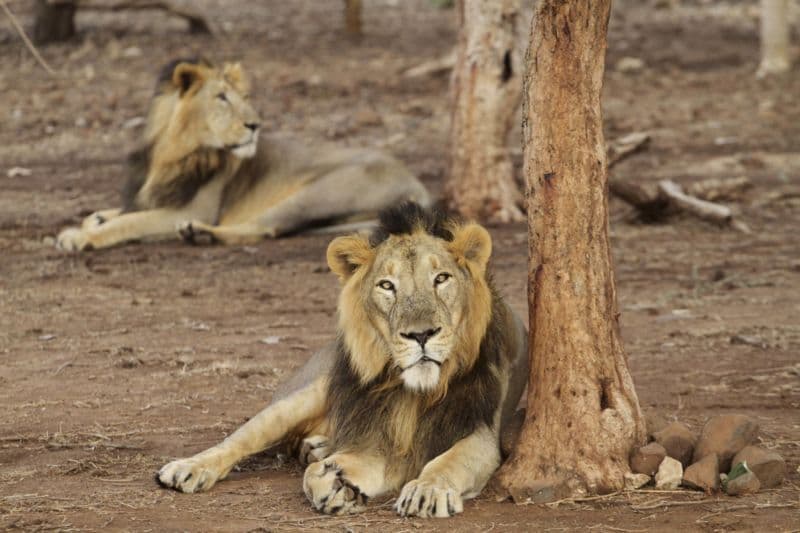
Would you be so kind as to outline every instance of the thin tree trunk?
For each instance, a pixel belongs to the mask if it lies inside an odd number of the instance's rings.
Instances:
[[[76,3],[72,1],[64,0],[57,2],[50,2],[47,0],[36,0],[34,19],[33,40],[36,44],[42,44],[67,40],[73,37],[75,33],[75,29],[74,18],[77,7]]]
[[[514,55],[517,20],[520,7],[519,0],[459,0],[457,5],[460,27],[456,64],[453,71],[452,84],[453,107],[450,142],[450,165],[446,188],[449,207],[467,217],[490,222],[507,222],[525,219],[521,209],[522,197],[515,183],[507,140],[521,94],[520,71],[521,58]]]
[[[789,49],[788,0],[761,0],[761,62],[757,73],[758,77],[786,72],[790,67]]]
[[[359,39],[362,35],[362,0],[344,0],[344,9],[345,31],[348,36],[353,39]]]
[[[608,181],[600,104],[610,0],[541,0],[534,18],[528,55],[523,115],[524,133],[524,161],[527,186],[530,254],[528,299],[529,303],[531,370],[525,424],[512,456],[499,473],[498,482],[517,500],[545,501],[570,496],[613,491],[623,488],[631,450],[645,440],[644,422],[619,335],[617,305],[608,234]]]

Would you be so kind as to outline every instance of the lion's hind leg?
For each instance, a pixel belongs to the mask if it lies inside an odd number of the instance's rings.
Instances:
[[[279,442],[297,428],[323,416],[325,405],[325,394],[327,390],[327,377],[320,377],[305,387],[282,399],[268,406],[219,444],[192,457],[170,462],[160,469],[155,478],[162,486],[189,493],[207,490],[220,480],[225,478],[236,463],[248,456],[259,452]]]
[[[197,220],[184,222],[178,225],[177,229],[180,236],[184,241],[190,244],[211,244],[217,242],[228,245],[241,245],[256,244],[265,238],[275,236],[275,232],[270,228],[261,225],[257,223],[246,223],[230,225],[210,225]]]
[[[299,461],[304,465],[309,465],[327,458],[331,453],[330,441],[328,437],[324,435],[312,435],[302,440],[298,456]]]

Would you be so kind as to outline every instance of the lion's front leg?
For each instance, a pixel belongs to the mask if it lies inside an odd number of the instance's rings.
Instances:
[[[448,517],[463,512],[463,500],[477,496],[500,463],[500,454],[497,436],[491,429],[484,427],[461,440],[448,450],[426,464],[418,478],[409,482],[403,487],[395,505],[397,512],[402,516],[437,517]]]
[[[324,513],[336,515],[354,513],[364,510],[368,499],[381,495],[389,490],[386,478],[386,460],[380,456],[364,453],[335,453],[327,458],[309,465],[304,473],[303,486],[304,492],[315,509]]]
[[[111,209],[106,209],[95,212],[83,219],[81,226],[81,230],[86,231],[92,230],[102,225],[110,220],[119,216],[122,214],[122,209],[118,208]]]
[[[225,478],[230,471],[241,459],[261,451],[279,442],[291,431],[309,421],[323,416],[325,405],[325,394],[327,390],[327,377],[320,377],[305,387],[267,407],[219,444],[194,456],[170,462],[161,468],[155,477],[162,486],[188,493],[208,490],[218,481]]]
[[[173,238],[175,229],[178,223],[192,217],[191,211],[185,210],[161,209],[155,209],[121,214],[99,223],[97,218],[88,222],[84,220],[84,228],[68,228],[62,231],[57,238],[56,245],[59,249],[70,251],[77,251],[104,248],[132,240]]]

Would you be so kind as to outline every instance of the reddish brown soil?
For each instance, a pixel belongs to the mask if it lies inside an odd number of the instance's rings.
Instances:
[[[452,12],[433,9],[427,0],[365,2],[366,39],[356,45],[341,38],[340,1],[255,2],[210,0],[196,4],[224,27],[216,41],[185,33],[183,23],[158,14],[80,15],[77,40],[41,50],[61,76],[51,79],[34,63],[6,22],[0,30],[0,412],[0,529],[39,530],[419,530],[721,530],[784,531],[798,528],[800,442],[800,253],[798,187],[800,172],[800,68],[780,80],[756,81],[757,43],[755,1],[671,2],[678,7],[657,9],[654,2],[618,1],[612,18],[605,104],[608,138],[644,129],[654,136],[650,149],[615,166],[615,176],[646,181],[669,177],[685,184],[704,177],[749,176],[755,187],[734,203],[754,232],[748,236],[682,217],[657,226],[636,223],[623,203],[612,202],[612,230],[624,337],[641,402],[647,411],[700,428],[707,416],[742,411],[759,419],[763,443],[786,457],[789,473],[783,486],[748,498],[704,497],[697,493],[643,492],[551,506],[516,506],[484,496],[466,504],[464,514],[450,521],[400,520],[384,503],[357,517],[331,518],[312,513],[300,489],[301,468],[292,461],[256,457],[207,494],[184,495],[157,488],[152,475],[167,460],[198,451],[216,442],[268,402],[275,385],[333,335],[337,282],[324,265],[325,236],[304,236],[243,248],[191,247],[180,244],[134,245],[77,256],[55,252],[49,237],[94,209],[113,206],[125,171],[120,162],[141,131],[128,121],[143,114],[158,65],[171,57],[200,53],[219,59],[241,59],[256,79],[255,100],[270,128],[349,145],[386,145],[437,191],[444,171],[448,120],[446,75],[407,81],[397,72],[448,52],[455,39]],[[516,309],[525,310],[526,232],[523,226],[495,228],[494,277]],[[644,59],[647,68],[633,75],[613,68],[627,54]],[[28,4],[11,1],[23,22],[31,22]],[[30,169],[30,176],[7,177],[12,166]],[[259,343],[267,336],[281,336],[278,344]]]

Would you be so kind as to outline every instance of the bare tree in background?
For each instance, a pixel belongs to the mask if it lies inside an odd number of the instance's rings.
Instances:
[[[459,0],[457,6],[460,27],[456,61],[452,79],[452,103],[453,107],[450,140],[450,164],[446,187],[449,207],[467,217],[490,222],[507,222],[524,220],[521,194],[515,182],[507,140],[521,94],[520,75],[517,68],[521,61],[514,53],[520,4],[519,0]]]
[[[529,498],[538,501],[589,493],[603,493],[621,489],[629,469],[629,454],[645,437],[644,422],[619,335],[615,285],[609,247],[607,194],[608,180],[600,103],[611,0],[541,0],[534,18],[526,67],[524,117],[524,161],[527,184],[530,255],[528,296],[530,328],[531,372],[525,422],[515,449],[499,474],[498,482],[517,500]]]
[[[362,0],[344,0],[344,14],[345,32],[350,38],[357,39],[362,36]]]
[[[761,61],[758,71],[758,77],[786,72],[790,68],[789,50],[788,0],[761,0]]]
[[[74,19],[77,8],[76,2],[68,0],[36,0],[34,19],[33,41],[38,44],[68,40],[75,35],[75,26]]]

